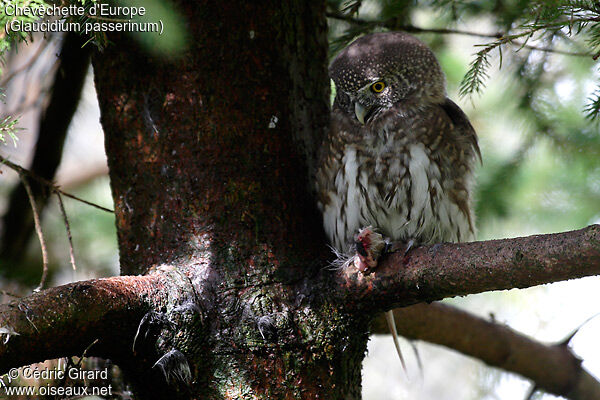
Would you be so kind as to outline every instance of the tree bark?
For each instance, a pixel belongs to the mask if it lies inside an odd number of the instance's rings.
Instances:
[[[114,35],[110,38],[114,44],[93,59],[116,215],[122,274],[142,273],[149,269],[169,263],[185,273],[193,283],[209,320],[208,342],[199,344],[187,339],[176,348],[184,353],[193,373],[192,393],[200,399],[239,397],[242,391],[260,398],[360,398],[360,370],[368,336],[367,319],[350,317],[341,305],[307,287],[299,297],[294,286],[320,273],[322,262],[329,255],[316,206],[310,194],[309,172],[328,119],[328,90],[325,3],[298,1],[255,3],[178,2],[178,6],[187,19],[191,47],[179,60],[151,60],[124,36]]]
[[[86,281],[49,289],[3,306],[0,319],[4,328],[13,333],[4,338],[7,345],[0,349],[0,370],[5,372],[10,368],[69,355],[80,355],[98,338],[97,343],[90,348],[92,354],[115,357],[119,352],[131,353],[133,335],[141,319],[148,310],[166,305],[169,281],[161,276],[150,275],[142,277],[119,277]],[[139,301],[140,296],[149,300],[145,302]]]

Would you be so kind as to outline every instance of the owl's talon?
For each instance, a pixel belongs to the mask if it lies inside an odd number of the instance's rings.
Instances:
[[[411,239],[408,240],[408,242],[406,242],[406,246],[404,252],[404,256],[406,257],[410,250],[415,246],[416,242],[415,240],[411,238]]]

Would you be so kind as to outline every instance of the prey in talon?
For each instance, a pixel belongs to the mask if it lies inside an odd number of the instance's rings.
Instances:
[[[377,265],[380,258],[385,252],[387,244],[382,235],[373,231],[372,227],[365,227],[358,232],[355,242],[356,249],[356,253],[354,257],[354,264],[357,269],[365,274],[371,272]]]
[[[395,252],[404,247],[404,256],[406,257],[411,249],[417,247],[415,239],[409,239],[407,243],[397,242],[392,242],[378,233],[370,226],[361,229],[355,238],[355,243],[356,252],[353,263],[357,269],[363,273],[367,274],[373,271],[377,266],[379,261],[384,255]]]

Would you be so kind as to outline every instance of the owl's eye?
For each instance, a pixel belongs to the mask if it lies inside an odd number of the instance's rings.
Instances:
[[[373,83],[370,88],[375,93],[380,93],[384,90],[386,86],[384,82],[383,81],[379,81],[374,83]]]

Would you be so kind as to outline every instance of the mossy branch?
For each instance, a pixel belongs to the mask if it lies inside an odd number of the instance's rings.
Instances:
[[[118,359],[133,357],[133,342],[141,322],[146,314],[150,311],[185,303],[193,296],[193,290],[187,279],[175,279],[172,270],[165,273],[161,271],[143,276],[125,276],[77,282],[45,290],[0,306],[0,373],[6,373],[8,369],[58,357],[80,354],[87,348],[89,354]],[[88,346],[98,340],[89,350]]]

